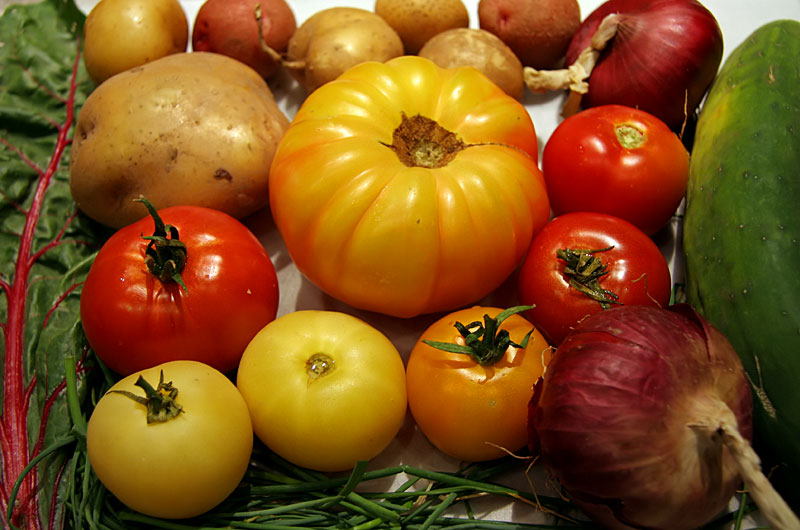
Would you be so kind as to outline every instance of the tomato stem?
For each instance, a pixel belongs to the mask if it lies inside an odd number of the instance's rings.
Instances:
[[[467,146],[456,134],[446,129],[433,120],[418,114],[410,118],[403,113],[401,117],[401,122],[393,133],[393,143],[389,147],[394,150],[398,157],[406,166],[413,167],[437,168],[445,166],[462,150]]]
[[[503,311],[494,318],[485,313],[484,318],[484,323],[477,321],[465,325],[458,321],[454,325],[464,339],[465,345],[437,341],[423,340],[424,343],[436,348],[449,352],[470,355],[476,363],[482,366],[488,366],[494,364],[503,358],[509,347],[525,349],[531,334],[534,330],[533,328],[527,333],[522,341],[518,344],[512,341],[508,331],[499,327],[503,321],[512,315],[535,308],[534,304],[509,308]]]
[[[628,123],[615,125],[615,134],[620,145],[626,149],[635,149],[639,148],[646,143],[646,133],[638,127]]]
[[[331,373],[336,367],[334,359],[325,353],[318,352],[309,357],[306,362],[306,369],[309,383]]]
[[[604,309],[609,308],[612,303],[622,305],[618,300],[618,295],[609,290],[603,289],[598,280],[608,273],[608,266],[593,254],[610,250],[615,247],[611,246],[603,249],[573,249],[567,248],[558,250],[556,254],[558,258],[565,261],[566,265],[563,272],[567,276],[570,286],[601,304]]]
[[[188,292],[181,276],[187,257],[186,245],[179,238],[179,233],[176,227],[164,223],[154,206],[145,198],[141,196],[135,201],[141,202],[146,206],[155,224],[153,236],[142,236],[148,243],[146,250],[145,263],[149,271],[156,276],[163,282],[173,281],[180,285],[184,291]]]
[[[155,423],[162,423],[174,418],[184,411],[182,406],[175,401],[178,394],[178,389],[170,382],[164,383],[164,374],[161,370],[158,386],[155,388],[140,375],[134,384],[144,390],[145,396],[140,396],[125,390],[111,390],[108,392],[119,393],[145,406],[147,410],[146,420],[148,424]]]

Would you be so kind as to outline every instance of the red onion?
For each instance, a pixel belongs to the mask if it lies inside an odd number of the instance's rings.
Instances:
[[[612,13],[618,14],[616,34],[600,56],[590,75],[588,92],[583,96],[582,105],[588,107],[614,103],[640,108],[657,116],[674,129],[678,128],[699,105],[716,74],[722,57],[723,43],[721,30],[713,14],[699,2],[691,0],[610,0],[600,6],[586,18],[568,46],[565,59],[566,64],[571,64],[588,47],[603,18]]]
[[[773,527],[791,528],[796,518],[760,472],[760,461],[748,443],[752,436],[752,398],[749,384],[739,358],[726,338],[686,304],[665,309],[645,306],[620,306],[589,316],[574,329],[561,344],[536,387],[529,409],[529,428],[531,447],[577,505],[595,521],[610,529],[648,528],[691,529],[705,524],[726,507],[744,478],[755,501],[770,521],[785,521]]]

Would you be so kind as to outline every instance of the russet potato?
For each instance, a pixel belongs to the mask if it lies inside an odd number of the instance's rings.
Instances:
[[[219,209],[240,219],[268,205],[267,179],[275,149],[289,122],[277,105],[267,84],[254,70],[240,62],[222,55],[202,52],[191,52],[171,55],[113,76],[91,93],[79,113],[70,163],[70,186],[74,200],[86,215],[107,226],[122,227],[148,214],[146,208],[134,200],[143,195],[158,208],[181,204],[199,205]]]

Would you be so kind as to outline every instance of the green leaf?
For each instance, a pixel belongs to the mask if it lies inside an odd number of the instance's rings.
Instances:
[[[28,452],[5,450],[3,455],[2,494],[7,495],[19,474],[21,463],[27,463],[49,445],[65,439],[72,429],[64,388],[66,355],[71,355],[80,360],[86,358],[86,341],[79,324],[79,295],[91,258],[110,232],[77,212],[69,190],[68,175],[69,147],[75,116],[93,87],[79,57],[84,17],[72,0],[46,0],[38,4],[9,6],[0,17],[0,281],[5,286],[0,296],[0,319],[6,331],[0,352],[3,360],[3,415],[0,424],[7,439],[19,441]],[[14,525],[35,528],[33,518],[46,522],[53,516],[57,526],[64,518],[61,500],[70,477],[63,472],[75,448],[68,447],[41,461],[27,483],[37,485],[38,508],[25,500],[24,487],[15,507]],[[87,400],[90,388],[87,363],[79,362],[78,399]],[[23,414],[27,433],[20,432],[19,423],[12,421],[11,409]],[[22,322],[13,318],[21,310]],[[2,498],[4,511],[9,499]]]

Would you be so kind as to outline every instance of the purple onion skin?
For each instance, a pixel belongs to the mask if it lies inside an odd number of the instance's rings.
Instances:
[[[742,481],[727,448],[713,444],[689,425],[703,419],[735,416],[740,434],[749,442],[752,438],[752,398],[749,384],[739,358],[727,339],[689,306],[681,304],[666,309],[640,306],[618,306],[587,317],[564,339],[537,385],[529,407],[530,446],[576,504],[592,519],[610,529],[646,528],[651,529],[689,530],[705,524],[726,507]]]
[[[620,104],[639,108],[657,116],[673,130],[679,131],[687,116],[692,117],[717,73],[723,53],[723,39],[721,30],[713,14],[699,2],[691,0],[609,0],[588,15],[570,42],[565,57],[566,64],[571,64],[589,44],[603,17],[615,12],[622,15],[622,21],[615,36],[603,52],[589,79],[589,91],[583,97],[581,105],[585,108],[608,104]]]

